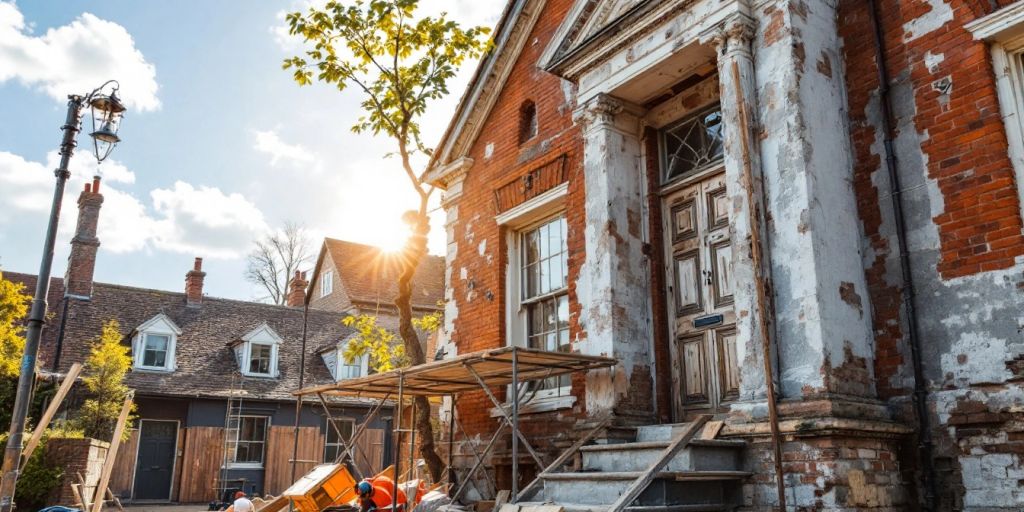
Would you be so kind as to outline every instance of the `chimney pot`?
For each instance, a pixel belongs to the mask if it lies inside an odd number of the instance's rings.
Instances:
[[[202,258],[196,257],[194,263],[194,267],[186,275],[185,281],[186,303],[189,306],[201,306],[203,298],[203,283],[206,273],[201,270],[202,266]]]
[[[91,185],[90,183],[86,183],[84,186],[84,192],[86,193],[90,193],[91,191]]]
[[[93,176],[92,192],[96,194],[100,193],[100,177],[98,176]]]

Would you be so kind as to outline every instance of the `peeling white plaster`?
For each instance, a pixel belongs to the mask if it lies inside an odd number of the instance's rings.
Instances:
[[[954,13],[952,8],[946,0],[923,0],[932,7],[929,11],[903,25],[904,33],[904,41],[908,42],[912,41],[940,28],[948,22],[954,20]]]
[[[1004,382],[1013,375],[1005,367],[1005,360],[1007,353],[1007,341],[999,338],[994,338],[984,332],[962,332],[958,340],[952,344],[948,353],[941,354],[941,363],[943,372],[952,376],[955,380],[969,384],[982,383],[999,383]]]
[[[935,54],[930,51],[926,51],[924,57],[924,61],[925,65],[929,72],[934,74],[937,70],[939,65],[943,62],[945,58],[944,54],[940,53]]]
[[[484,256],[486,254],[487,240],[488,239],[483,239],[479,245],[478,246],[478,253],[480,256]]]

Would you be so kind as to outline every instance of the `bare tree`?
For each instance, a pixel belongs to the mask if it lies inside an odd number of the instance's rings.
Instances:
[[[248,257],[248,265],[245,274],[246,280],[260,286],[267,294],[258,299],[281,305],[286,304],[290,283],[296,271],[309,263],[312,258],[312,253],[310,241],[303,227],[295,222],[287,221],[281,229],[270,233],[255,242],[255,247]]]

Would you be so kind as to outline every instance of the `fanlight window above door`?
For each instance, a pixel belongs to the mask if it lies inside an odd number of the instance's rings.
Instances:
[[[723,125],[720,105],[716,105],[670,126],[662,131],[662,148],[663,182],[668,182],[680,177],[693,174],[721,161],[723,157]]]

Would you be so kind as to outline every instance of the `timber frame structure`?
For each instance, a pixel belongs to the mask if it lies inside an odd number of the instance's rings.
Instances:
[[[433,399],[449,397],[453,409],[460,393],[483,391],[501,414],[500,423],[482,453],[474,452],[476,462],[451,495],[453,501],[458,500],[475,474],[484,465],[484,458],[493,448],[506,429],[510,430],[513,475],[518,473],[518,451],[521,444],[541,469],[547,467],[519,427],[519,406],[529,399],[527,382],[597,369],[610,368],[618,364],[615,358],[560,352],[554,352],[513,346],[461,355],[454,358],[343,381],[333,384],[303,388],[293,393],[299,401],[312,394],[320,401],[326,414],[331,418],[328,403],[330,397],[351,397],[376,399],[378,404],[347,441],[338,459],[354,456],[352,449],[356,441],[386,402],[395,399],[398,412],[409,397],[422,396]],[[402,415],[398,413],[394,428],[393,442],[395,446],[394,475],[403,476],[400,459],[401,433],[409,433],[410,468],[412,467],[415,432],[413,428],[402,429]],[[455,483],[452,461],[454,433],[459,424],[453,413],[449,424],[448,483]],[[490,388],[504,386],[517,390],[516,399],[503,404]],[[521,499],[539,482],[537,478],[519,492],[517,479],[513,478],[511,496],[512,503]],[[551,465],[562,465],[581,443],[577,443]]]

